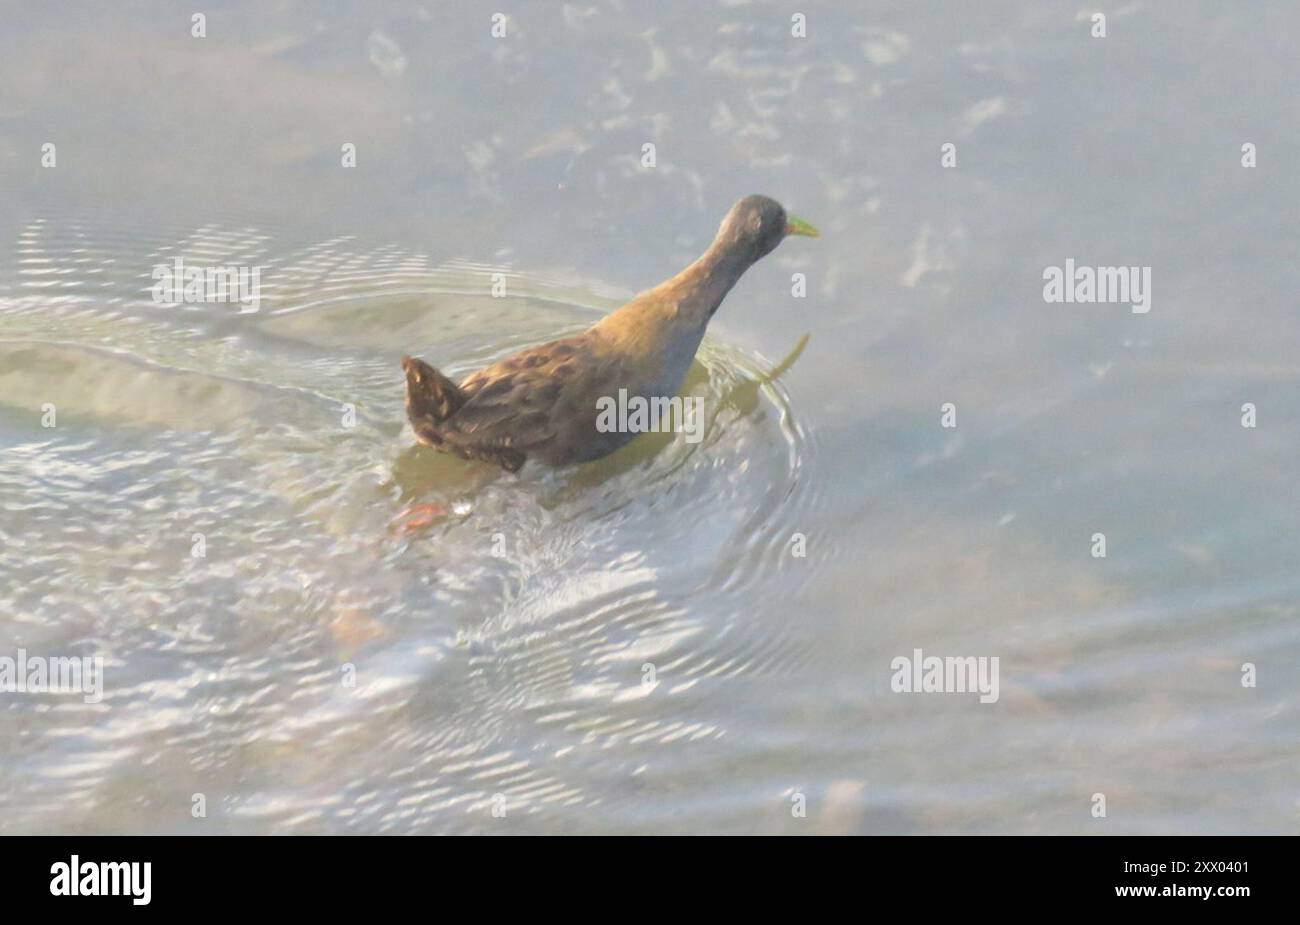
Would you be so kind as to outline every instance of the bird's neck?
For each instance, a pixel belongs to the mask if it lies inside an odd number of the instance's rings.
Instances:
[[[753,261],[736,254],[734,249],[723,247],[715,240],[714,244],[698,259],[678,274],[639,296],[595,325],[592,330],[627,355],[659,357],[677,350],[693,356],[709,320],[725,296]]]
[[[713,244],[702,256],[680,273],[664,284],[676,294],[678,301],[677,310],[681,320],[706,325],[726,295],[753,262],[733,248],[724,247],[720,240],[715,240]]]

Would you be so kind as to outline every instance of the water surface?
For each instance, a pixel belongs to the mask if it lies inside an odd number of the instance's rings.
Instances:
[[[1295,458],[1300,448],[1296,308],[1297,14],[1289,4],[1132,3],[1109,13],[1107,38],[1092,39],[1087,14],[1060,3],[806,5],[808,38],[790,36],[790,11],[766,4],[523,4],[497,40],[485,9],[471,3],[287,4],[212,4],[202,40],[169,4],[14,8],[0,39],[0,653],[103,656],[104,700],[0,693],[0,832],[1252,833],[1300,829]],[[650,436],[587,468],[506,475],[418,449],[403,422],[400,355],[415,352],[460,375],[524,346],[576,331],[702,252],[731,201],[758,190],[821,227],[823,239],[790,241],[751,271],[723,305],[685,389],[706,402],[704,440]],[[1065,262],[1153,267],[1152,309],[1043,303],[1042,271]],[[1001,697],[892,694],[890,660],[914,651],[1000,657]],[[261,266],[261,304],[159,304],[150,295],[152,269],[179,256],[193,264]],[[409,534],[389,522],[411,504],[440,504],[446,515]],[[806,274],[807,297],[791,297],[792,273]],[[939,165],[944,142],[956,144],[957,167]],[[1240,166],[1245,142],[1257,145],[1258,167]]]

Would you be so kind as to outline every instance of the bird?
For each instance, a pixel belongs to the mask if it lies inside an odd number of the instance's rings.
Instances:
[[[458,384],[423,360],[403,355],[407,416],[418,442],[465,459],[489,462],[515,473],[531,458],[555,468],[593,461],[614,452],[636,437],[636,433],[597,427],[601,401],[623,393],[649,401],[677,396],[709,322],[729,291],[753,264],[774,250],[789,235],[820,237],[813,225],[787,214],[780,202],[763,195],[749,195],[736,202],[724,218],[710,247],[684,270],[641,294],[579,334],[522,350],[472,374]]]

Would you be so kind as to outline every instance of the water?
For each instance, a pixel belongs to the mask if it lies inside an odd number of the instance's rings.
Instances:
[[[399,3],[341,7],[212,4],[205,38],[191,38],[189,13],[141,2],[71,11],[15,4],[0,33],[0,652],[104,658],[103,702],[70,695],[0,693],[0,832],[1085,832],[1294,832],[1298,829],[1297,415],[1295,103],[1298,15],[1291,5],[1131,4],[1110,12],[1106,39],[1090,38],[1088,16],[1065,4],[806,5],[808,38],[789,37],[789,11],[761,4],[523,5],[496,40],[479,5]],[[650,437],[580,470],[505,475],[416,448],[403,420],[399,356],[411,351],[460,375],[523,346],[578,330],[703,251],[730,202],[761,190],[823,229],[820,241],[791,240],[750,272],[721,308],[686,390],[706,402],[705,439]],[[1065,262],[1153,267],[1150,314],[1111,304],[1044,304],[1041,273]],[[927,654],[1000,657],[1000,696],[892,694],[890,661],[919,647]],[[261,304],[156,304],[150,272],[179,255],[192,264],[262,266]],[[409,534],[389,523],[410,505],[434,503],[447,515]],[[807,274],[807,298],[790,297],[794,272]],[[940,167],[942,143],[956,144],[957,167]],[[1258,168],[1240,166],[1245,142],[1258,146]],[[356,144],[357,167],[340,167],[343,144]]]

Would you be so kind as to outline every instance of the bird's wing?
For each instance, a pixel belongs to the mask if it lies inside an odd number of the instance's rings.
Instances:
[[[469,376],[459,387],[467,401],[445,422],[442,432],[445,439],[467,450],[494,452],[513,451],[526,454],[545,447],[556,435],[559,425],[556,412],[566,392],[580,386],[589,362],[590,346],[583,336],[548,343],[525,350]]]

